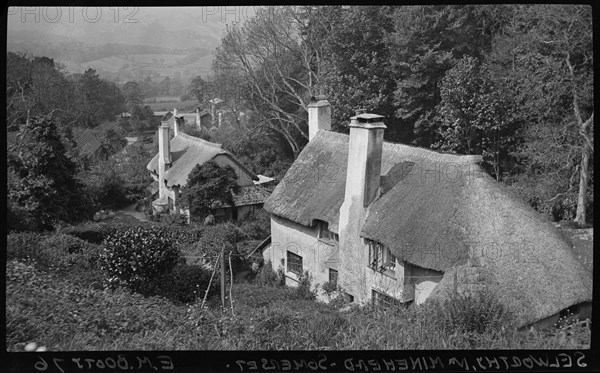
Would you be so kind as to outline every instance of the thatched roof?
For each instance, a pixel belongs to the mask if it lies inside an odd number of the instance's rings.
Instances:
[[[498,292],[506,304],[511,304],[523,322],[539,320],[577,303],[591,300],[591,277],[573,255],[568,244],[550,223],[501,184],[489,177],[478,164],[479,157],[444,154],[421,148],[384,142],[382,158],[381,185],[382,194],[369,207],[361,233],[363,237],[380,242],[392,250],[396,257],[418,266],[448,273],[477,261],[491,271],[490,288]],[[266,211],[306,226],[313,225],[315,218],[328,222],[330,231],[338,232],[339,210],[344,199],[349,135],[320,130],[315,138],[307,145],[265,204]],[[440,296],[449,286],[451,278],[445,276],[432,295],[433,299]]]
[[[270,194],[268,191],[259,186],[255,185],[248,186],[241,186],[237,194],[233,194],[233,199],[234,205],[238,207],[243,206],[252,205],[263,204]],[[231,207],[230,205],[225,203],[215,202],[210,208],[224,208]]]
[[[194,167],[199,164],[203,164],[212,160],[218,155],[222,154],[226,155],[256,180],[257,176],[255,175],[242,164],[231,154],[222,148],[222,144],[213,143],[184,133],[180,131],[178,135],[170,139],[171,165],[165,173],[168,188],[175,185],[184,186],[187,184],[187,177]],[[156,154],[148,164],[146,169],[158,175],[158,154]]]
[[[338,133],[330,131],[319,131],[315,137],[305,147],[265,204],[265,208],[268,212],[285,218],[306,226],[312,226],[317,219],[327,222],[331,231],[338,233],[339,210],[344,199],[348,153],[348,135]],[[382,185],[384,190],[388,190],[402,179],[408,173],[415,162],[424,167],[423,163],[455,162],[459,164],[473,164],[477,158],[473,156],[460,156],[449,154],[443,154],[402,144],[396,144],[384,142],[382,158]],[[412,173],[418,172],[422,168],[418,167]]]
[[[502,184],[495,181],[486,174],[479,178],[469,178],[461,192],[461,205],[456,214],[455,221],[464,222],[464,240],[468,244],[471,262],[486,268],[491,275],[483,282],[507,306],[516,313],[519,325],[523,326],[545,318],[573,305],[592,300],[592,276],[574,256],[569,243],[558,231],[551,222],[544,219],[532,208],[523,202]],[[444,299],[454,287],[454,271],[463,271],[464,265],[447,270],[442,280],[431,295],[431,299]]]
[[[306,226],[313,225],[315,218],[329,223],[329,230],[337,232],[339,216],[339,210],[344,198],[348,145],[348,135],[327,131],[319,131],[317,135],[309,142],[265,203],[264,208],[268,212],[288,219]]]
[[[80,150],[80,155],[91,155],[95,153],[102,145],[100,141],[96,135],[90,130],[83,130],[80,134],[76,139],[77,146]]]

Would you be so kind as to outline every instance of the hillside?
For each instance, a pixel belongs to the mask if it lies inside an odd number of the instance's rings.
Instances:
[[[212,60],[212,51],[218,44],[225,25],[219,17],[207,17],[203,8],[120,8],[118,13],[109,8],[100,8],[102,13],[97,22],[86,22],[82,17],[82,8],[73,8],[72,12],[64,8],[60,19],[56,22],[35,22],[35,15],[25,17],[26,23],[19,13],[9,14],[7,33],[7,51],[22,52],[37,56],[47,56],[61,62],[70,73],[81,73],[90,68],[95,68],[102,78],[126,80],[141,79],[146,76],[167,77],[174,78],[177,74],[184,80],[197,75],[208,73]]]

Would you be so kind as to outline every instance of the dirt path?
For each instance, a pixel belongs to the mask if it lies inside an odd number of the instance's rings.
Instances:
[[[130,216],[133,217],[138,220],[143,222],[147,222],[150,220],[148,220],[143,212],[139,212],[135,210],[135,204],[126,207],[122,209],[116,210],[115,213],[122,213]]]

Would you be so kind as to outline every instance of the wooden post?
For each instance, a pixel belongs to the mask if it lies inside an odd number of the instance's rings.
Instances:
[[[232,291],[233,281],[233,274],[231,256],[232,252],[230,251],[229,255],[229,259],[230,279],[229,296],[231,311],[232,311],[232,315],[235,316],[233,305]]]
[[[222,307],[224,310],[225,306],[225,254],[224,256],[225,251],[225,247],[223,244],[221,252],[221,264],[220,262],[221,268],[221,293]]]

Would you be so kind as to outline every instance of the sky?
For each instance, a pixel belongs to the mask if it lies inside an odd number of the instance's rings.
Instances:
[[[8,30],[7,37],[9,41],[27,38],[72,41],[93,44],[119,43],[124,44],[139,44],[180,48],[187,46],[194,47],[213,47],[217,44],[226,25],[243,21],[255,13],[252,6],[198,7],[64,7],[8,7]]]

